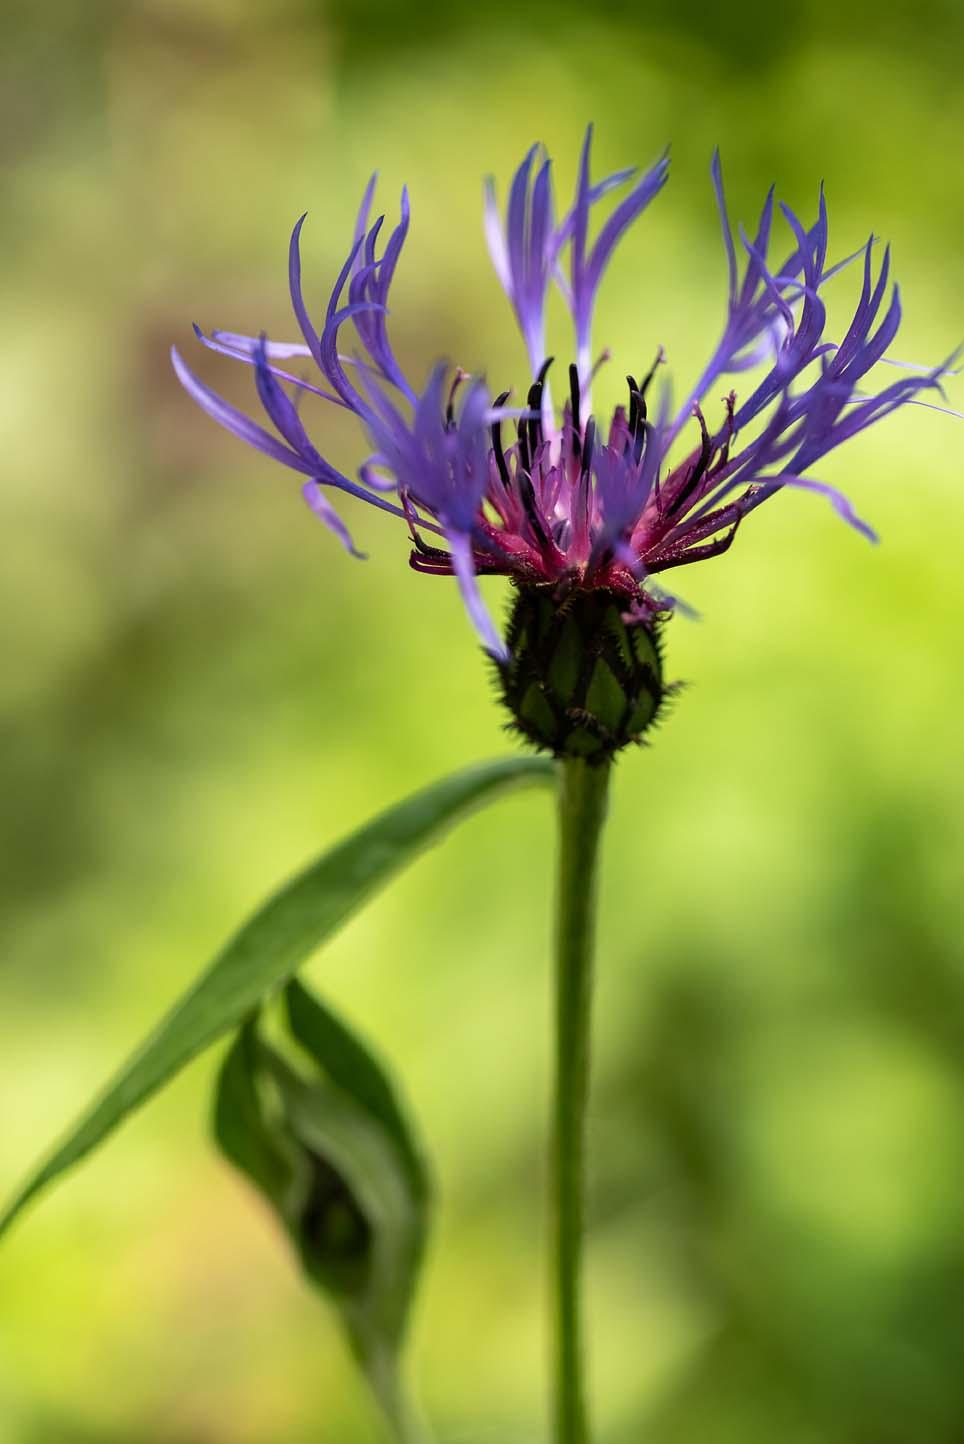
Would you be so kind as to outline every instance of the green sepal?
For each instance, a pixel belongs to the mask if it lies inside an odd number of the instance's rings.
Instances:
[[[576,756],[600,764],[629,744],[641,741],[673,689],[664,685],[659,620],[626,620],[629,599],[611,591],[571,588],[568,592],[549,584],[517,588],[508,630],[509,661],[498,664],[500,694],[513,719],[511,727],[537,747],[561,758]]]

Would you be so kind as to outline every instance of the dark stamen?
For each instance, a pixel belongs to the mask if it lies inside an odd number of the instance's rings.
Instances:
[[[664,353],[662,347],[660,347],[652,366],[646,375],[639,390],[641,397],[644,397],[654,377],[659,366],[664,361]]]
[[[520,464],[524,472],[531,473],[531,458],[528,440],[526,422],[520,419],[517,425],[517,435]]]
[[[736,398],[736,393],[732,390],[725,400],[726,412],[726,434],[714,471],[718,471],[728,463],[729,453],[734,431],[734,413]]]
[[[437,561],[449,561],[452,555],[440,548],[431,546],[425,543],[423,539],[414,532],[411,539],[418,553],[422,556]]]
[[[530,477],[524,473],[520,473],[518,478],[519,490],[525,511],[531,527],[541,546],[547,545],[549,539],[537,507],[534,490]]]
[[[578,369],[575,363],[570,363],[569,368],[570,392],[571,404],[572,424],[577,442],[581,437],[581,431],[580,404],[581,398]]]
[[[468,374],[459,369],[455,375],[450,389],[445,416],[446,430],[453,430],[455,425],[454,406],[455,397],[459,386],[466,379]]]
[[[648,436],[651,429],[646,419],[646,403],[640,395],[639,402],[639,414],[637,430],[634,435],[633,448],[634,462],[638,465],[642,457]]]
[[[525,422],[530,454],[534,456],[542,441],[542,428],[541,413],[543,386],[542,380],[536,380],[529,389],[527,400],[528,407],[535,414]]]
[[[543,439],[542,420],[542,400],[546,375],[553,362],[554,357],[548,357],[544,362],[539,371],[536,379],[529,390],[527,400],[529,408],[537,414],[527,422],[528,438],[530,452],[533,458]]]
[[[419,518],[411,499],[409,492],[406,488],[400,488],[399,495],[401,504],[408,526],[411,539],[418,553],[425,557],[435,560],[445,560],[449,558],[450,554],[436,547],[427,545],[418,533]]]
[[[582,474],[588,476],[590,472],[596,435],[596,425],[594,419],[591,415],[586,424],[585,438],[582,455],[582,464],[581,468]]]
[[[707,468],[712,452],[712,444],[702,412],[697,409],[695,413],[700,424],[702,438],[700,451],[691,473],[680,492],[669,507],[667,515],[671,517],[678,513],[691,497]]]
[[[632,375],[627,375],[626,379],[628,384],[630,400],[628,422],[629,431],[635,438],[639,413],[639,402],[640,396],[638,384]]]
[[[647,408],[645,400],[634,378],[630,374],[627,378],[630,399],[628,425],[631,440],[624,447],[624,456],[632,455],[634,464],[638,465],[642,456],[648,431],[647,424]]]
[[[504,453],[502,441],[501,421],[495,421],[491,428],[491,436],[494,454],[500,477],[505,488],[510,489],[511,481]],[[508,399],[510,392],[506,390],[495,399],[494,407],[498,408],[504,405]]]

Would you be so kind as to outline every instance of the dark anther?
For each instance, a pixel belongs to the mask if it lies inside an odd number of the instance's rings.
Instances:
[[[546,375],[554,359],[550,357],[545,360],[538,373],[536,379],[529,390],[527,400],[529,409],[537,414],[528,420],[527,425],[529,446],[530,452],[534,456],[543,439],[542,424],[542,399]]]
[[[530,387],[527,398],[527,405],[534,415],[527,419],[525,424],[528,441],[528,448],[530,453],[533,457],[542,441],[542,428],[541,415],[543,384],[542,380],[538,380]]]
[[[724,467],[728,462],[730,448],[734,433],[734,414],[736,399],[736,393],[732,390],[725,400],[726,413],[725,434],[724,442],[720,450],[716,470]]]
[[[501,480],[507,490],[511,485],[509,473],[502,444],[501,421],[496,421],[491,428],[491,435],[495,459]],[[498,408],[504,405],[510,394],[508,390],[498,396],[494,402],[494,407]]]
[[[581,399],[578,369],[575,363],[570,363],[569,368],[570,394],[571,402],[572,424],[576,439],[581,439],[580,403]]]
[[[639,464],[645,445],[647,433],[647,408],[645,399],[639,390],[632,376],[628,376],[630,402],[628,423],[631,440],[626,446],[624,455],[632,452],[634,463]]]
[[[531,458],[526,423],[520,419],[517,426],[518,449],[521,468],[527,473],[531,473]]]
[[[585,437],[582,455],[581,473],[589,476],[591,466],[595,441],[596,429],[595,419],[591,415],[586,424]]]
[[[664,359],[663,350],[659,348],[655,360],[639,387],[632,376],[627,376],[630,392],[629,429],[633,439],[632,446],[634,461],[638,465],[641,459],[645,446],[648,428],[646,424],[648,412],[645,396],[659,366]],[[656,488],[657,507],[661,505],[657,479]]]
[[[445,415],[446,429],[449,430],[454,429],[455,424],[454,407],[455,396],[459,386],[466,378],[466,374],[460,370],[457,370],[450,389]]]
[[[649,371],[646,375],[639,390],[640,396],[645,397],[647,391],[654,377],[659,366],[665,357],[661,346],[658,351],[655,359]]]
[[[630,401],[628,423],[630,433],[635,436],[639,413],[639,402],[640,396],[638,384],[632,375],[627,375],[626,380],[628,385]]]
[[[537,507],[533,485],[529,476],[521,472],[518,479],[520,495],[531,527],[541,546],[547,546],[549,539]]]
[[[549,356],[543,363],[539,371],[536,379],[538,384],[543,385],[549,370],[554,361],[554,357]]]
[[[696,414],[701,430],[701,448],[691,473],[678,495],[674,499],[666,514],[671,517],[677,514],[690,498],[707,469],[712,452],[712,444],[702,412],[697,409]]]
[[[650,378],[645,381],[641,390],[634,377],[629,374],[626,379],[629,387],[630,404],[629,409],[628,426],[632,440],[632,449],[634,460],[638,465],[644,448],[646,436],[646,424],[648,413],[644,392]]]
[[[418,534],[413,531],[411,537],[414,547],[419,554],[430,560],[449,562],[451,554],[440,548],[428,545]]]

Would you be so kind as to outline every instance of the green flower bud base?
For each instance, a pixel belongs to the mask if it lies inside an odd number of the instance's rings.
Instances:
[[[561,598],[556,586],[519,587],[506,638],[512,657],[498,670],[502,699],[514,718],[511,727],[540,749],[551,751],[556,757],[578,757],[601,763],[630,743],[638,743],[659,714],[669,690],[663,683],[659,623],[625,622],[628,598],[612,591],[574,589]]]

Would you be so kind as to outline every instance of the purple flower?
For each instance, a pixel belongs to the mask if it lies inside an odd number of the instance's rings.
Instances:
[[[392,348],[387,325],[389,292],[409,226],[409,202],[403,190],[399,223],[381,246],[384,216],[369,224],[374,178],[365,193],[350,250],[319,325],[310,317],[301,291],[300,218],[291,235],[288,282],[302,341],[282,344],[228,332],[196,333],[206,346],[249,365],[269,427],[257,423],[216,395],[172,352],[174,368],[184,387],[213,418],[257,449],[301,475],[306,502],[354,555],[359,555],[330,497],[345,492],[400,517],[412,537],[411,565],[420,572],[455,576],[476,630],[488,652],[503,662],[509,654],[478,594],[478,574],[510,575],[519,585],[606,590],[625,599],[626,617],[644,621],[674,603],[652,580],[658,573],[726,551],[744,517],[786,485],[822,493],[848,523],[873,540],[874,534],[838,490],[808,473],[828,452],[889,413],[940,387],[952,360],[931,368],[912,368],[875,393],[864,390],[865,377],[887,355],[902,318],[898,289],[889,285],[889,250],[875,264],[874,237],[852,256],[828,268],[828,221],[822,190],[815,222],[807,228],[785,204],[779,207],[790,236],[782,264],[770,260],[775,196],[768,194],[752,239],[740,229],[738,246],[727,212],[718,155],[711,168],[728,264],[726,316],[720,341],[683,405],[674,413],[667,383],[651,416],[649,396],[665,355],[660,347],[643,379],[627,376],[628,397],[603,428],[591,410],[593,308],[603,272],[620,237],[663,188],[669,171],[666,155],[642,175],[627,169],[593,183],[590,173],[591,127],[582,148],[573,206],[559,220],[554,215],[550,161],[533,146],[512,179],[503,223],[491,180],[486,189],[485,228],[492,259],[526,343],[532,375],[521,406],[509,407],[509,391],[492,398],[483,379],[439,363],[420,392],[410,384]],[[350,411],[362,422],[372,449],[353,481],[328,463],[311,441],[297,404],[308,394]],[[572,316],[575,342],[564,407],[557,414],[550,399],[545,337],[545,305],[551,285],[559,286]],[[823,287],[850,262],[862,262],[862,283],[851,323],[839,343],[826,338]],[[724,378],[754,369],[759,377],[742,402],[729,390],[711,423],[702,405]],[[625,189],[590,243],[590,219],[607,194]],[[310,382],[286,367],[296,359],[313,363],[319,380]],[[345,355],[343,337],[350,326],[361,349]],[[690,449],[679,439],[696,428]]]

